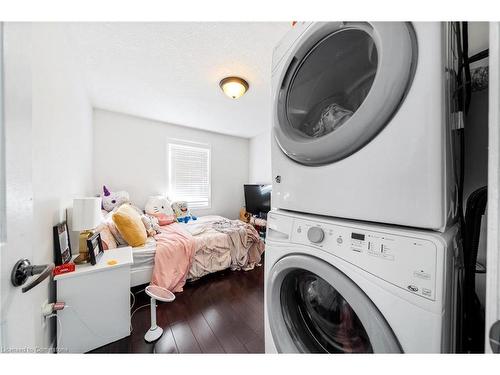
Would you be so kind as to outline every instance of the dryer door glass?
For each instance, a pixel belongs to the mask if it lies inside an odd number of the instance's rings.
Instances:
[[[335,288],[322,278],[308,271],[300,270],[287,275],[283,283],[281,295],[283,317],[289,332],[301,352],[352,353],[373,353],[373,349],[367,333],[356,313],[348,302]]]
[[[274,112],[274,131],[277,142],[284,153],[293,160],[306,165],[323,165],[343,159],[365,146],[386,126],[399,108],[411,83],[417,56],[416,43],[411,25],[403,22],[371,23],[344,23],[332,22],[313,24],[291,50],[277,81]]]
[[[339,32],[329,35],[314,48],[304,60],[298,69],[289,88],[286,105],[286,113],[290,126],[306,137],[317,138],[322,137],[338,129],[349,120],[362,104],[369,92],[375,77],[378,61],[377,49],[373,39],[365,31],[354,29]]]

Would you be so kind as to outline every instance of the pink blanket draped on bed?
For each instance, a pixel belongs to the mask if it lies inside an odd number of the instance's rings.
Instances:
[[[195,251],[195,242],[192,236],[182,228],[181,224],[175,223],[161,227],[161,232],[154,237],[156,241],[156,247],[155,260],[151,284],[165,288],[173,292],[181,292],[186,281],[192,262]]]

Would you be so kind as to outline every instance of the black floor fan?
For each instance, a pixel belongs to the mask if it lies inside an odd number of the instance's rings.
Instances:
[[[484,353],[484,329],[485,325],[484,316],[479,300],[475,291],[476,266],[481,228],[481,221],[486,209],[487,203],[487,187],[483,187],[474,191],[469,197],[467,201],[465,219],[464,248],[464,263],[465,269],[463,319],[463,351],[471,353]]]

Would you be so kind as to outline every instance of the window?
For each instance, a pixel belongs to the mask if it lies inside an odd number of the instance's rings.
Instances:
[[[168,143],[169,194],[176,200],[186,200],[191,208],[210,208],[211,204],[210,173],[210,149],[208,145],[180,143]]]

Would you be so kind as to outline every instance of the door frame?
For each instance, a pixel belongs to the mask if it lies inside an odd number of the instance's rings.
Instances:
[[[488,153],[488,181],[487,254],[485,331],[485,353],[492,353],[489,338],[489,331],[493,324],[500,319],[500,238],[499,229],[500,207],[500,87],[500,22],[490,22],[489,39],[489,109],[488,142],[489,146]]]
[[[4,89],[3,80],[4,76],[3,61],[3,22],[0,22],[0,271],[2,268],[2,260],[4,249],[4,244],[6,240],[6,194],[5,171],[5,141],[4,132],[5,128],[4,123]],[[0,312],[0,343],[3,343],[3,318]],[[0,292],[2,289],[2,279],[0,276]]]

